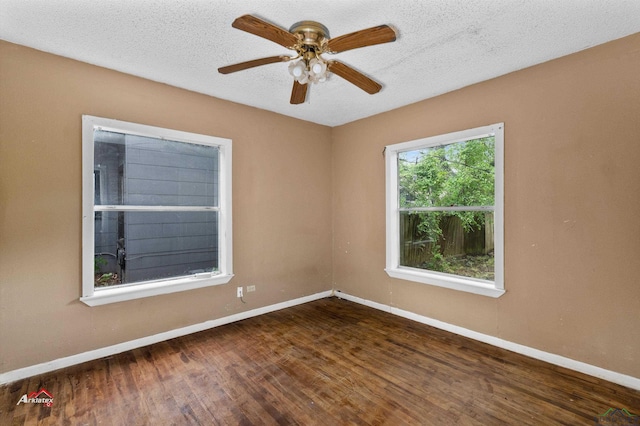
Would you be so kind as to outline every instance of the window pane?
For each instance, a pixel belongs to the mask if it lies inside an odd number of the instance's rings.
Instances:
[[[108,212],[96,212],[95,223],[95,284],[97,288],[107,286],[167,278],[171,278],[218,270],[218,212],[124,212],[110,211]]]
[[[493,281],[494,277],[494,227],[493,212],[463,211],[454,212],[400,212],[400,265],[428,270]]]
[[[173,206],[218,206],[218,151],[217,147],[138,136],[106,131],[95,131],[94,166],[95,205],[150,205]]]
[[[422,207],[470,206],[494,206],[494,170],[495,166],[494,153],[494,136],[483,138],[409,151],[399,152],[398,157],[398,166],[399,204],[401,208]]]

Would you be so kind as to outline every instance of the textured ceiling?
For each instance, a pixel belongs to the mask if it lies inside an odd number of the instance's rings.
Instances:
[[[237,0],[0,0],[0,39],[217,97],[330,126],[339,125],[425,99],[640,31],[640,0],[630,0],[319,0],[313,1]],[[289,105],[292,82],[285,63],[272,64],[227,75],[218,74],[217,67],[263,57],[292,53],[276,44],[231,27],[232,20],[244,14],[252,14],[286,29],[300,20],[315,20],[327,26],[332,37],[382,24],[390,24],[399,34],[396,42],[343,52],[332,56],[380,82],[384,87],[378,94],[370,95],[335,75],[323,83],[311,86],[305,104]]]

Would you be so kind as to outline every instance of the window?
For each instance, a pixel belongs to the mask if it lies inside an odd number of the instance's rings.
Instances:
[[[83,122],[83,293],[81,301],[92,306],[226,283],[232,278],[231,203],[231,140],[84,115]]]
[[[504,294],[503,257],[503,154],[504,124],[498,124],[387,146],[385,151],[386,163],[386,201],[387,205],[386,242],[386,272],[392,277],[495,297]]]

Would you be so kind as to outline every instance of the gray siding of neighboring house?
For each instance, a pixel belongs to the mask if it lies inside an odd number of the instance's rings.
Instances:
[[[218,236],[217,231],[217,212],[131,212],[125,214],[126,281],[132,282],[187,274],[217,267]],[[176,144],[149,138],[127,135],[124,178],[125,204],[130,205],[195,206],[216,206],[218,202],[217,170],[218,166],[217,150],[190,144],[179,144],[180,150],[176,149]]]
[[[163,212],[159,213],[142,212],[125,214],[126,281],[132,282],[184,275],[208,270],[217,265],[217,229],[215,212]]]

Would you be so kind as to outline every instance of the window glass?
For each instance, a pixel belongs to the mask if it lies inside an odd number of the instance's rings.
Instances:
[[[172,278],[206,272],[214,272],[218,270],[218,212],[198,211],[177,212],[165,211],[159,212],[137,211],[128,211],[122,212],[106,211],[96,213],[100,218],[96,218],[95,235],[95,286],[99,289],[109,286]]]
[[[197,206],[218,206],[218,147],[208,146],[99,130],[94,133],[95,142],[94,169],[99,172],[101,191],[96,194],[96,205],[128,205]]]
[[[495,148],[495,136],[481,138],[449,144],[406,151],[398,153],[398,162],[400,207],[471,206],[494,205]]]
[[[156,206],[165,210],[169,206],[204,206],[217,207],[218,169],[218,147],[127,134],[97,129],[94,133],[94,179],[101,189],[94,194],[97,207],[110,206],[110,210],[95,212],[95,284],[97,288],[109,286],[176,277],[218,270],[217,211],[169,211],[139,211],[117,211],[119,206]]]
[[[400,212],[400,265],[474,278],[493,281],[495,277],[494,265],[493,220],[493,212],[466,212],[462,211],[453,213],[443,212]],[[465,226],[461,215],[472,218],[473,225]]]
[[[400,265],[488,280],[494,280],[493,216],[495,163],[494,136],[406,151],[398,152],[398,186],[400,213]],[[466,207],[482,207],[482,209],[465,210]]]

